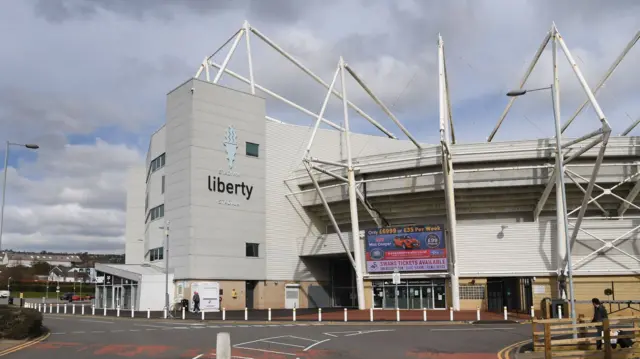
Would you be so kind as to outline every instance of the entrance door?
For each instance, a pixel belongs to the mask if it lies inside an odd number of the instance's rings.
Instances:
[[[421,309],[422,307],[422,295],[421,290],[422,292],[423,287],[419,286],[409,286],[408,289],[409,305],[409,309]]]
[[[299,286],[293,286],[287,285],[285,288],[285,308],[288,309],[299,308]]]
[[[446,302],[445,285],[443,284],[435,284],[433,288],[433,297],[434,309],[446,309]]]
[[[257,284],[257,281],[246,281],[245,288],[245,297],[246,299],[245,304],[246,308],[251,309],[255,308],[254,307],[254,294],[255,288]]]
[[[489,279],[487,283],[488,301],[488,310],[494,312],[502,312],[504,304],[503,291],[503,284],[501,279]]]
[[[116,308],[121,307],[123,304],[123,290],[122,286],[114,286],[112,287],[113,293],[113,307]]]

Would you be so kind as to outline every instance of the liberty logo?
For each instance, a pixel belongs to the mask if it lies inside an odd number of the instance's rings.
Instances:
[[[236,131],[233,126],[229,126],[225,134],[225,138],[223,143],[226,151],[229,169],[232,169],[234,164],[235,159],[237,150],[237,138]]]

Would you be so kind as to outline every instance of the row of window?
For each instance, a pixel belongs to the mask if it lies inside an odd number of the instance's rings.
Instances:
[[[149,260],[152,262],[157,260],[161,260],[163,259],[164,249],[163,247],[160,247],[156,248],[149,250]]]
[[[147,217],[145,223],[149,221],[152,221],[156,219],[164,217],[164,204],[161,204],[161,205],[151,208],[147,214]]]
[[[153,160],[151,162],[149,166],[147,177],[147,182],[148,180],[150,175],[161,168],[165,166],[166,158],[165,152],[157,157]]]

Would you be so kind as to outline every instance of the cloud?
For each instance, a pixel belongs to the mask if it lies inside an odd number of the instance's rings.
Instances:
[[[36,154],[12,149],[4,243],[20,248],[114,250],[122,247],[125,169],[143,160],[150,134],[164,122],[165,94],[196,73],[199,63],[238,30],[245,19],[328,83],[341,56],[418,139],[434,143],[438,138],[438,71],[436,42],[439,32],[444,38],[456,136],[459,142],[484,142],[509,100],[504,93],[517,86],[532,56],[554,20],[590,86],[594,86],[639,27],[640,3],[634,0],[608,1],[585,0],[577,7],[569,0],[478,1],[358,0],[351,1],[243,0],[239,1],[153,0],[17,0],[4,2],[0,23],[9,31],[0,31],[4,56],[0,58],[0,132],[13,142],[36,142],[43,147]],[[256,82],[315,112],[319,111],[326,90],[254,35],[251,40]],[[640,115],[640,103],[636,101],[640,47],[632,50],[597,97],[615,132],[619,133]],[[517,99],[495,140],[527,139],[553,136],[550,95],[542,90]],[[564,123],[586,97],[563,55],[559,53],[561,112]],[[348,98],[401,138],[401,133],[354,81],[347,80]],[[310,125],[313,120],[277,100],[267,100],[268,115],[290,122]],[[551,48],[547,48],[526,87],[546,86],[551,82]],[[591,108],[586,108],[566,134],[581,135],[599,126]],[[247,54],[243,40],[229,64],[230,69],[248,78]],[[341,123],[341,102],[333,97],[325,117]],[[351,127],[359,132],[379,133],[354,113]],[[248,86],[224,76],[221,83],[245,90]],[[214,58],[220,64],[226,55],[226,48]]]

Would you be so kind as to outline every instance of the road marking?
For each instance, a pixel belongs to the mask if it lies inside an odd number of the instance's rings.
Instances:
[[[330,333],[324,333],[322,334],[327,335],[333,337],[339,337],[336,335],[334,335]]]
[[[166,326],[151,325],[145,324],[132,324],[135,326],[147,327],[156,328],[166,329],[168,328],[170,329],[174,327]]]
[[[311,344],[311,345],[303,349],[303,351],[307,351],[313,347],[320,344],[328,341],[332,339],[324,339],[326,340],[319,341],[315,343]]]
[[[284,355],[293,356],[297,356],[296,354],[281,352],[268,350],[260,349],[253,348],[241,347],[234,346],[235,348],[249,350],[259,351],[268,353]]]
[[[310,341],[315,342],[317,342],[317,340],[305,338],[294,336],[290,336],[288,337],[297,339]]]
[[[88,322],[98,323],[107,324],[114,324],[114,322],[105,321],[97,320],[81,319],[77,321]]]
[[[394,330],[396,329],[385,329],[383,330],[379,330],[361,331],[356,333],[346,334],[345,337],[371,333],[382,332],[396,331]]]
[[[194,359],[198,359],[204,355],[205,354],[200,354],[194,357],[192,358]]]
[[[267,340],[263,340],[262,342],[267,343],[280,345],[287,346],[295,347],[300,348],[305,348],[305,346],[304,346],[293,344],[279,342]]]
[[[234,347],[242,346],[248,344],[259,342],[266,340],[276,339],[286,337],[286,335],[282,335],[284,336],[278,336],[274,337],[264,338],[246,342],[236,344]]]
[[[478,331],[497,330],[511,330],[515,329],[511,327],[509,328],[468,328],[448,329],[441,328],[443,329],[430,329],[430,331]]]

